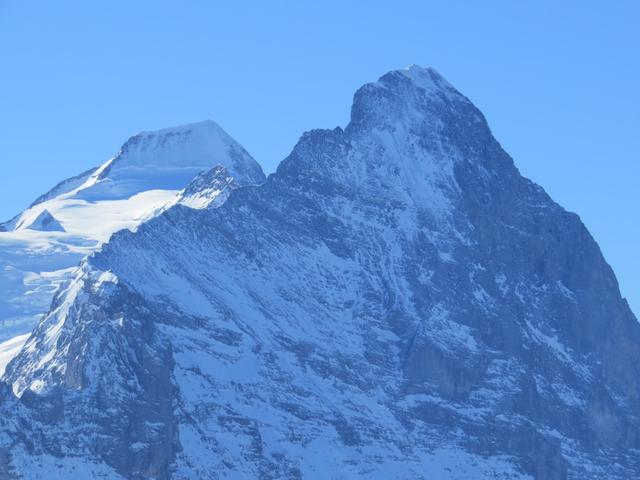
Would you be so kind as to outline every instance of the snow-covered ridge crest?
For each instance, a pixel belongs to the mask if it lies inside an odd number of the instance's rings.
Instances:
[[[155,216],[181,199],[183,190],[195,177],[217,166],[226,170],[231,188],[262,183],[265,177],[259,165],[244,148],[214,122],[206,121],[188,125],[141,133],[130,138],[115,156],[98,167],[59,183],[52,190],[41,196],[30,207],[0,227],[0,292],[0,341],[12,336],[25,333],[32,328],[37,317],[46,312],[54,292],[83,257],[96,250],[117,231],[123,229],[135,230],[139,224]],[[199,197],[199,205],[222,205],[228,194],[228,189],[205,184],[206,177],[198,185],[208,193],[195,191],[195,185],[191,188],[190,195]]]

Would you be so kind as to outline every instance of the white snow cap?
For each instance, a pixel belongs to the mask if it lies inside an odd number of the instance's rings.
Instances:
[[[90,200],[127,198],[137,193],[151,189],[182,189],[198,174],[218,165],[223,165],[240,184],[261,184],[265,178],[260,166],[245,150],[214,121],[206,121],[154,131],[142,132],[128,139],[111,163],[102,169],[92,185],[78,193],[78,197]]]
[[[132,137],[122,146],[121,151],[114,163],[112,168],[121,165],[142,167],[146,166],[163,167],[202,167],[207,169],[212,167],[212,159],[226,157],[229,146],[237,144],[217,123],[211,120],[153,131],[143,131]]]

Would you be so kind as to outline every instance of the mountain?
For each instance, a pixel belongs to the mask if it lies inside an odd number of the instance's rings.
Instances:
[[[0,290],[0,341],[29,332],[42,314],[47,311],[57,288],[70,277],[82,258],[100,247],[115,232],[122,229],[135,229],[139,223],[155,215],[180,199],[184,188],[197,176],[216,167],[225,168],[236,186],[264,183],[265,178],[260,167],[246,151],[213,121],[198,123],[151,132],[143,132],[130,138],[116,155],[102,165],[60,183],[0,229]],[[215,191],[207,193],[215,198]],[[221,197],[216,204],[224,202]]]
[[[63,232],[65,231],[58,221],[48,210],[44,209],[29,225],[23,228],[31,230],[37,230],[46,232],[50,232],[54,231]]]
[[[234,189],[220,208],[192,209],[178,202],[133,231],[122,230],[82,263],[6,370],[0,419],[0,473],[28,478],[233,479],[391,478],[396,479],[624,479],[640,477],[640,326],[619,291],[615,276],[580,219],[553,202],[543,189],[522,176],[491,133],[481,112],[433,69],[415,67],[391,72],[357,90],[346,129],[308,131],[265,184]]]

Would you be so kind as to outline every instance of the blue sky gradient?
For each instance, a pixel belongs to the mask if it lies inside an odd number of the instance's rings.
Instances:
[[[636,313],[640,313],[640,227],[637,210],[640,203],[640,59],[640,2],[552,1],[522,2],[506,1],[369,1],[175,2],[138,0],[134,2],[31,2],[0,0],[0,172],[0,220],[12,217],[55,183],[105,161],[133,133],[212,118],[244,145],[269,173],[286,156],[304,130],[347,124],[352,94],[363,83],[374,80],[387,71],[413,63],[434,66],[484,112],[497,138],[514,159],[523,173],[542,185],[562,206],[579,213],[604,251]]]

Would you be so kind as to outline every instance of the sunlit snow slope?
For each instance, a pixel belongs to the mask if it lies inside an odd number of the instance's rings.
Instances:
[[[97,249],[116,231],[123,229],[134,229],[141,222],[182,198],[182,190],[197,176],[219,166],[235,181],[234,185],[258,184],[265,180],[260,167],[244,149],[214,122],[206,121],[180,127],[141,133],[130,138],[122,147],[115,157],[96,168],[64,181],[39,198],[28,208],[3,226],[0,232],[0,342],[31,330],[39,316],[48,310],[54,292],[84,256]],[[211,202],[189,202],[190,207],[205,207]],[[218,190],[207,193],[215,196]]]

